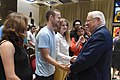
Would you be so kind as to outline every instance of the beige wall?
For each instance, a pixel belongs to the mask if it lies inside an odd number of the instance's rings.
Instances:
[[[29,2],[25,0],[17,0],[17,12],[23,13],[23,14],[27,16],[29,20],[29,25],[30,23],[29,13],[32,12],[32,17],[34,20],[36,26],[40,25],[39,24],[39,5],[34,4],[36,5],[29,3],[31,2]]]

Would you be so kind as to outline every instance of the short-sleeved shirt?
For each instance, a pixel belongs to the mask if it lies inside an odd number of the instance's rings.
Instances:
[[[49,30],[47,26],[45,26],[45,27],[41,29],[38,33],[36,37],[36,46],[35,47],[36,51],[35,49],[36,57],[36,69],[35,73],[39,76],[42,76],[47,77],[53,74],[54,74],[55,68],[54,66],[45,61],[43,57],[42,58],[42,53],[37,49],[44,48],[50,49],[49,55],[54,59],[56,59],[55,46],[55,33],[54,32]]]

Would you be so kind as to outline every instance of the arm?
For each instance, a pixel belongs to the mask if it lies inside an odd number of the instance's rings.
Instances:
[[[48,63],[53,65],[64,70],[68,71],[69,69],[68,70],[65,66],[61,65],[55,60],[50,56],[49,55],[49,51],[51,51],[47,48],[41,48],[39,49],[42,54],[43,57],[46,62],[48,62]]]
[[[72,57],[69,56],[64,54],[65,53],[61,53],[60,49],[61,45],[60,46],[60,41],[63,42],[61,41],[63,40],[59,39],[60,38],[56,36],[56,50],[57,58],[59,58],[65,60],[70,61]],[[69,55],[69,52],[65,52],[68,53]],[[66,49],[66,47],[63,48]]]
[[[86,39],[85,40],[84,36],[80,36],[77,42],[76,43],[76,48],[79,49],[80,47],[81,45],[82,47],[82,43],[85,43]]]
[[[33,34],[28,31],[27,34],[27,38],[28,42],[31,46],[35,48],[35,43],[31,41],[31,35]]]
[[[48,34],[46,33],[41,33],[39,36],[38,44],[38,48],[42,56],[47,63],[48,61],[48,63],[53,65],[64,70],[69,70],[64,67],[66,66],[61,65],[54,59],[49,55],[50,53],[50,44],[49,40],[50,42],[49,38],[50,39]]]
[[[31,46],[35,48],[35,43],[34,43],[30,40],[28,40],[28,42]]]
[[[95,64],[99,59],[104,52],[104,51],[106,48],[107,47],[105,43],[105,37],[104,39],[103,34],[96,34],[98,35],[94,36],[95,37],[91,39],[88,43],[87,45],[86,43],[86,46],[83,51],[82,51],[80,55],[79,54],[75,62],[70,66],[70,70],[74,72],[79,72],[83,71],[89,67]]]
[[[73,37],[71,41],[71,46],[70,46],[72,51],[75,52],[80,48],[81,50],[82,46],[82,44],[79,39],[76,43],[74,38]]]
[[[5,41],[7,42],[2,43],[0,47],[0,54],[3,64],[6,78],[6,80],[20,80],[15,73],[14,62],[14,56],[15,50],[13,44],[11,42]]]

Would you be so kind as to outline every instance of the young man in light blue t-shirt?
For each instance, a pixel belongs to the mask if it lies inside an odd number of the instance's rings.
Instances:
[[[56,61],[55,45],[55,35],[54,31],[55,27],[58,27],[60,23],[60,21],[61,15],[59,10],[55,9],[49,9],[51,10],[47,11],[46,16],[47,21],[47,25],[39,31],[36,37],[36,51],[35,49],[36,53],[36,70],[35,72],[36,76],[36,80],[54,80],[54,78],[55,66],[64,70],[68,71],[68,70],[67,66],[64,66],[60,64]]]

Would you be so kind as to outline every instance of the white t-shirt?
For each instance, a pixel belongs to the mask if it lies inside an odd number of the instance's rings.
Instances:
[[[28,42],[30,39],[35,45],[36,39],[35,41],[35,36],[30,32],[32,31],[27,31],[27,38]],[[29,43],[28,44],[28,48],[33,48]]]

